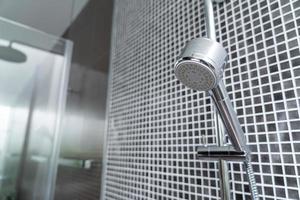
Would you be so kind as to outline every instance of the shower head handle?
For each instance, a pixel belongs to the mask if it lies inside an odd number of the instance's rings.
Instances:
[[[244,133],[239,122],[236,114],[234,110],[230,99],[227,92],[224,84],[221,80],[217,87],[209,91],[209,92],[220,115],[224,125],[226,129],[231,142],[236,151],[241,152],[246,152],[250,153],[250,151],[246,144]]]

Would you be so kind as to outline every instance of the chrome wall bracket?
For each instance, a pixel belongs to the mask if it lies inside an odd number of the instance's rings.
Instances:
[[[197,158],[207,160],[212,160],[219,161],[217,160],[234,161],[245,161],[248,157],[248,152],[244,151],[237,151],[231,146],[199,146],[197,149]]]

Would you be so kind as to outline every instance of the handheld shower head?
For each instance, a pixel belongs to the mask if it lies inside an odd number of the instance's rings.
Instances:
[[[232,144],[237,151],[248,151],[242,130],[229,98],[223,82],[222,81],[222,76],[225,64],[226,65],[228,56],[226,51],[222,45],[212,39],[204,38],[198,38],[190,41],[187,45],[179,59],[175,65],[175,74],[176,78],[189,88],[200,91],[209,91],[210,94],[218,110],[226,128]]]
[[[234,149],[240,153],[247,155],[247,160],[245,161],[252,198],[256,200],[259,199],[252,167],[250,163],[250,152],[246,144],[243,131],[239,122],[236,114],[234,111],[223,82],[221,81],[223,70],[228,58],[226,50],[220,44],[216,42],[216,33],[214,20],[213,1],[220,3],[225,0],[204,0],[204,4],[205,18],[207,30],[207,36],[211,39],[203,38],[195,39],[189,42],[175,66],[175,75],[179,81],[180,81],[186,86],[192,89],[200,91],[208,91],[212,98],[215,104],[226,129]],[[226,171],[227,167],[226,163],[220,159],[220,167],[221,171],[220,175],[221,179],[220,183],[221,189],[221,198],[225,200],[230,200],[230,195],[228,185],[228,177],[222,177]],[[219,142],[219,146],[223,144],[222,139],[222,133],[217,133]]]
[[[217,42],[213,40],[206,38],[198,38],[190,41],[187,45],[180,58],[175,65],[175,76],[186,86],[192,89],[200,91],[209,91],[217,86],[222,77],[223,69],[227,62],[227,53],[223,46]]]

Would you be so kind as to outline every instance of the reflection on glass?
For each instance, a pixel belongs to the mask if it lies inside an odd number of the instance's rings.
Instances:
[[[55,179],[60,139],[60,126],[65,103],[66,87],[68,75],[70,54],[72,46],[70,42],[59,39],[0,18],[0,200],[11,200],[15,199],[28,200],[50,200],[53,192],[53,186]]]
[[[5,179],[6,177],[4,173],[3,174],[4,166],[4,154],[5,156],[7,146],[5,141],[8,136],[8,125],[10,114],[10,107],[6,106],[0,106],[0,185],[2,182],[1,181]],[[1,185],[0,186],[1,189]]]
[[[11,62],[20,63],[26,62],[27,58],[26,54],[19,50],[12,47],[12,42],[8,45],[10,46],[0,46],[0,59],[3,60]]]

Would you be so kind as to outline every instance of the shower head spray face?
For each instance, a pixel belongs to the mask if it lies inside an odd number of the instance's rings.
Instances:
[[[175,74],[178,80],[179,80],[186,86],[192,89],[200,91],[206,91],[211,89],[215,87],[217,83],[217,78],[215,73],[211,67],[206,63],[202,62],[199,60],[189,59],[191,60],[184,60],[180,62],[177,66],[175,70]]]
[[[218,83],[222,77],[223,69],[227,61],[227,53],[223,46],[217,42],[213,40],[206,38],[198,38],[190,41],[187,45],[179,59],[175,65],[175,75],[179,81],[180,81],[186,86],[192,89],[200,91],[207,91],[217,87]]]

